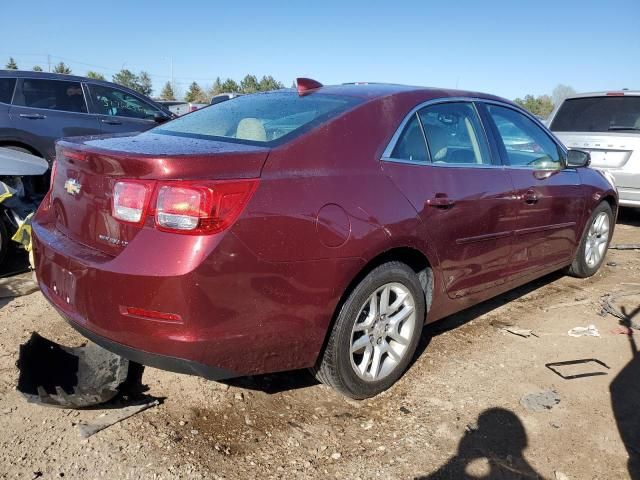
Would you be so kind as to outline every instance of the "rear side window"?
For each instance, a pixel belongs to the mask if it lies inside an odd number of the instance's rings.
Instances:
[[[154,129],[154,133],[209,139],[232,139],[247,143],[268,144],[276,141],[288,139],[309,127],[319,124],[339,114],[359,102],[357,98],[320,94],[301,96],[293,92],[277,92],[242,96],[198,110]]]
[[[24,78],[22,81],[22,88],[15,95],[13,101],[14,105],[36,108],[71,112],[86,113],[87,108],[81,84],[78,82]]]
[[[7,103],[11,103],[13,95],[16,82],[16,78],[0,78],[0,102]]]
[[[407,124],[396,145],[392,154],[392,158],[412,161],[427,162],[427,149],[423,132],[416,113]]]
[[[565,100],[556,115],[551,125],[551,131],[568,132],[604,132],[617,131],[640,132],[640,96],[607,96],[603,97],[590,97],[569,99]]]
[[[545,131],[525,115],[509,108],[488,104],[487,108],[497,128],[506,152],[509,165],[544,170],[557,170],[562,168],[560,153],[558,147]]]

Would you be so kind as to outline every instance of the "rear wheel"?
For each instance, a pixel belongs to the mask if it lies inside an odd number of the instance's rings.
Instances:
[[[606,202],[601,202],[594,210],[590,218],[573,262],[569,269],[569,274],[579,278],[586,278],[595,274],[598,270],[603,262],[612,235],[613,214],[610,205]]]
[[[425,319],[425,295],[415,272],[405,264],[398,262],[390,262],[377,267],[364,278],[350,294],[340,310],[323,355],[314,372],[319,380],[347,396],[358,399],[371,397],[387,389],[402,376],[415,352]]]

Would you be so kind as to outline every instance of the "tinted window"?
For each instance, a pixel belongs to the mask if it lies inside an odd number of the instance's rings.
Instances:
[[[567,99],[558,110],[550,128],[554,131],[595,132],[622,131],[640,131],[640,96],[609,96],[607,97],[598,97]]]
[[[16,81],[16,79],[12,78],[0,78],[0,102],[6,103],[10,103],[13,96],[14,89]]]
[[[392,153],[392,158],[416,161],[426,162],[428,158],[426,145],[423,133],[417,115],[413,115],[412,119],[408,122]]]
[[[81,84],[78,82],[24,78],[22,81],[22,89],[15,94],[13,102],[16,105],[35,108],[75,112],[86,113],[87,109]]]
[[[337,115],[358,102],[356,98],[321,94],[302,96],[292,92],[277,92],[241,96],[192,113],[174,120],[153,130],[157,133],[202,138],[236,139],[250,142],[267,143],[280,139],[302,130],[303,127],[317,124]]]
[[[559,150],[555,143],[540,126],[526,116],[512,109],[493,105],[487,105],[488,110],[496,125],[505,148],[509,164],[515,166],[524,166],[532,168],[545,170],[562,168]]]
[[[419,112],[427,140],[432,163],[465,164],[490,164],[491,162],[483,130],[474,106],[468,103],[445,103],[427,107]]]
[[[159,110],[154,106],[126,92],[115,88],[98,85],[90,84],[89,89],[95,113],[111,116],[117,116],[142,119],[154,119],[155,115]]]

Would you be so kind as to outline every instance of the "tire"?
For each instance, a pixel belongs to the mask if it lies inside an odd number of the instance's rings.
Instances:
[[[353,289],[340,309],[319,362],[312,370],[318,380],[350,398],[362,399],[374,396],[386,390],[400,378],[413,358],[426,316],[425,293],[415,272],[402,262],[389,262],[376,267]],[[388,308],[384,314],[385,297]]]
[[[610,242],[613,229],[613,214],[610,206],[606,201],[602,201],[594,210],[586,225],[584,232],[573,262],[568,270],[569,275],[579,278],[586,278],[595,274],[603,263]],[[602,247],[602,253],[596,256],[598,258],[590,257],[593,261],[588,261],[589,252],[597,251]],[[606,230],[599,222],[606,217]]]

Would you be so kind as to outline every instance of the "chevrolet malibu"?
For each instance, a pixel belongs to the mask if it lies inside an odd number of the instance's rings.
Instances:
[[[602,173],[589,168],[589,153],[567,149],[533,116],[502,98],[470,92],[379,84],[324,85],[309,79],[298,79],[298,88],[245,96],[195,112],[140,134],[58,141],[53,183],[33,222],[37,279],[46,298],[73,327],[97,344],[141,364],[217,379],[310,367],[320,381],[353,398],[368,398],[390,387],[402,375],[413,357],[423,326],[561,268],[578,277],[592,276],[602,264],[614,227],[618,202],[616,189]]]

